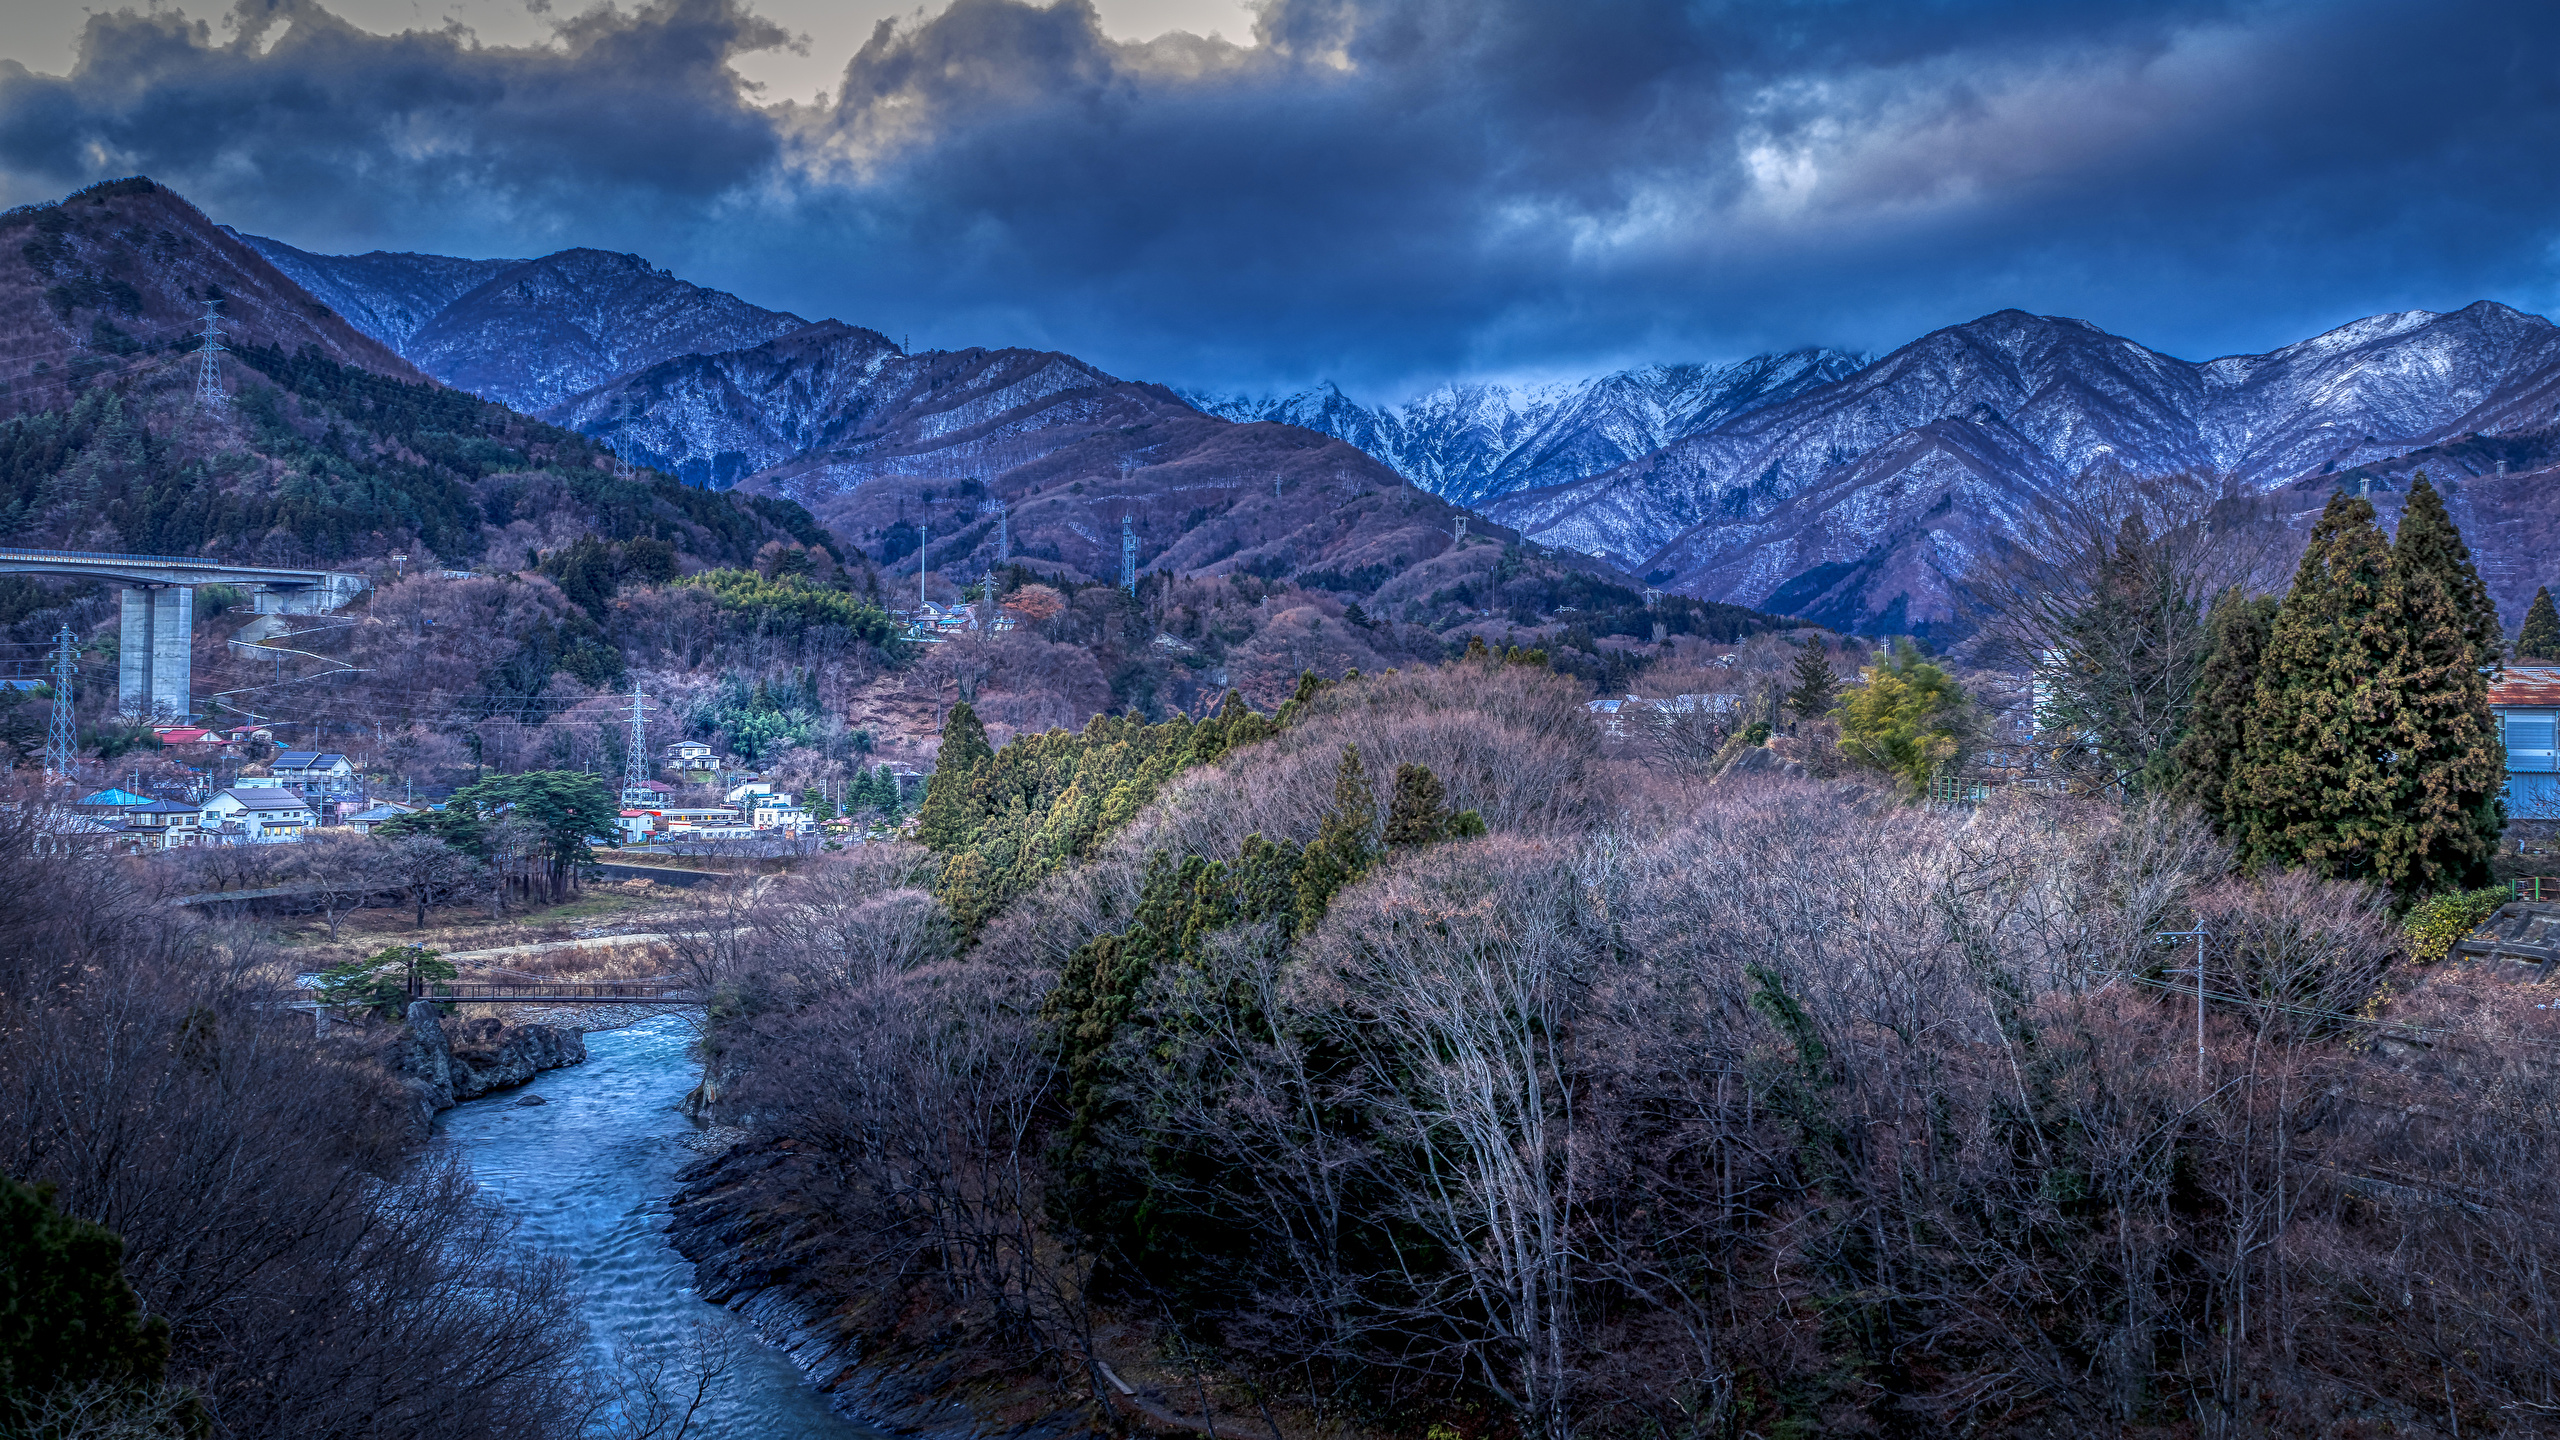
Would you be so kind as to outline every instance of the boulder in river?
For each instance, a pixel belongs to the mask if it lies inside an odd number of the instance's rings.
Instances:
[[[587,1056],[581,1031],[539,1024],[508,1026],[493,1018],[447,1021],[433,1001],[417,1001],[407,1009],[405,1038],[398,1051],[400,1070],[418,1102],[421,1121],[453,1105],[528,1080],[541,1071],[584,1062]]]

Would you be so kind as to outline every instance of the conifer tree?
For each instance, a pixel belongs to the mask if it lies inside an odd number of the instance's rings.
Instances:
[[[2398,729],[2392,748],[2398,823],[2376,861],[2377,875],[2408,895],[2482,885],[2503,824],[2499,801],[2504,779],[2504,753],[2487,699],[2488,675],[2502,648],[2503,634],[2465,543],[2435,492],[2421,475],[2412,493],[2392,548],[2391,606],[2401,637],[2394,666],[2376,678],[2390,696]]]
[[[2555,610],[2548,586],[2538,588],[2516,640],[2515,655],[2519,661],[2531,660],[2546,663],[2560,663],[2560,610]]]
[[[2417,474],[2393,544],[2395,563],[2404,574],[2432,573],[2446,592],[2462,637],[2483,666],[2494,666],[2505,654],[2503,624],[2475,565],[2473,556],[2425,473]]]
[[[935,769],[918,812],[917,841],[936,850],[951,850],[967,844],[975,835],[984,816],[974,807],[973,784],[980,764],[993,756],[983,728],[968,701],[956,702],[945,719]]]
[[[1310,931],[1321,919],[1335,894],[1360,876],[1376,857],[1376,797],[1356,746],[1345,745],[1339,762],[1332,804],[1321,821],[1316,836],[1303,853],[1296,882],[1299,933]]]
[[[1789,692],[1789,705],[1799,719],[1816,719],[1828,714],[1838,694],[1838,678],[1829,665],[1825,646],[1817,639],[1800,648],[1794,662],[1795,687]]]
[[[1409,762],[1398,765],[1383,839],[1388,847],[1423,845],[1442,839],[1449,821],[1443,784],[1430,768]]]
[[[137,1299],[121,1268],[123,1241],[113,1231],[55,1209],[50,1187],[32,1188],[0,1176],[0,1427],[16,1433],[13,1401],[31,1400],[59,1387],[148,1385],[160,1381],[169,1351],[168,1321],[141,1318]]]
[[[2375,680],[2405,670],[2404,641],[2391,598],[2391,556],[2368,501],[2342,493],[2333,496],[2314,529],[2293,585],[2272,622],[2247,719],[2243,756],[2225,787],[2238,821],[2231,837],[2251,864],[2300,865],[2330,876],[2374,879],[2383,856],[2406,851],[2394,834],[2399,786],[2389,758],[2401,737],[2393,696]]]
[[[2206,622],[2211,650],[2198,685],[2188,727],[2174,752],[2178,789],[2194,799],[2218,831],[2230,833],[2243,806],[2231,788],[2233,776],[2239,771],[2246,740],[2246,721],[2256,692],[2263,653],[2279,603],[2271,596],[2247,596],[2235,589],[2224,593],[2213,605]]]

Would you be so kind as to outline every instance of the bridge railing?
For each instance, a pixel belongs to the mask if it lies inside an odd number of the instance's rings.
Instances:
[[[410,987],[413,998],[462,1002],[472,1001],[547,1000],[641,1001],[682,999],[689,991],[680,981],[654,981],[569,983],[535,981],[514,983],[428,982]]]

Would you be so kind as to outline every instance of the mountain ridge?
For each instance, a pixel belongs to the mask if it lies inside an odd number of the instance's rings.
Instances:
[[[2035,500],[2073,501],[2085,478],[2189,473],[2247,493],[2267,493],[2311,474],[2378,462],[2465,433],[2547,426],[2560,399],[2560,326],[2485,300],[2452,312],[2400,312],[2364,318],[2265,354],[2181,361],[2079,320],[2006,310],[1927,334],[1849,376],[1750,412],[1590,478],[1502,496],[1488,512],[1537,540],[1594,554],[1698,597],[1756,606],[1825,567],[1875,576],[1854,598],[1830,584],[1821,614],[1860,628],[1955,621],[1964,567],[2020,535],[2016,521]]]
[[[1514,491],[1586,477],[1749,411],[1856,372],[1867,357],[1834,350],[1810,348],[1726,364],[1666,363],[1637,366],[1579,380],[1522,386],[1453,381],[1400,404],[1371,406],[1352,399],[1330,382],[1284,395],[1257,397],[1178,390],[1195,407],[1224,418],[1292,423],[1346,440],[1435,493],[1473,506]]]

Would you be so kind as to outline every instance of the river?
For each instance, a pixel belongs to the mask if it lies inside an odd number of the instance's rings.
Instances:
[[[697,1155],[681,1143],[699,1128],[675,1107],[697,1078],[686,1051],[693,1029],[686,1017],[670,1014],[623,1029],[587,1033],[588,1062],[543,1074],[521,1087],[457,1106],[437,1118],[436,1134],[457,1145],[483,1186],[518,1220],[524,1241],[573,1265],[584,1283],[584,1310],[600,1365],[609,1364],[617,1341],[664,1347],[681,1339],[696,1322],[735,1332],[734,1363],[691,1433],[699,1440],[880,1440],[884,1433],[838,1416],[782,1352],[759,1343],[735,1315],[694,1295],[691,1268],[663,1236],[675,1172]],[[528,1094],[545,1099],[539,1107],[518,1104]]]

